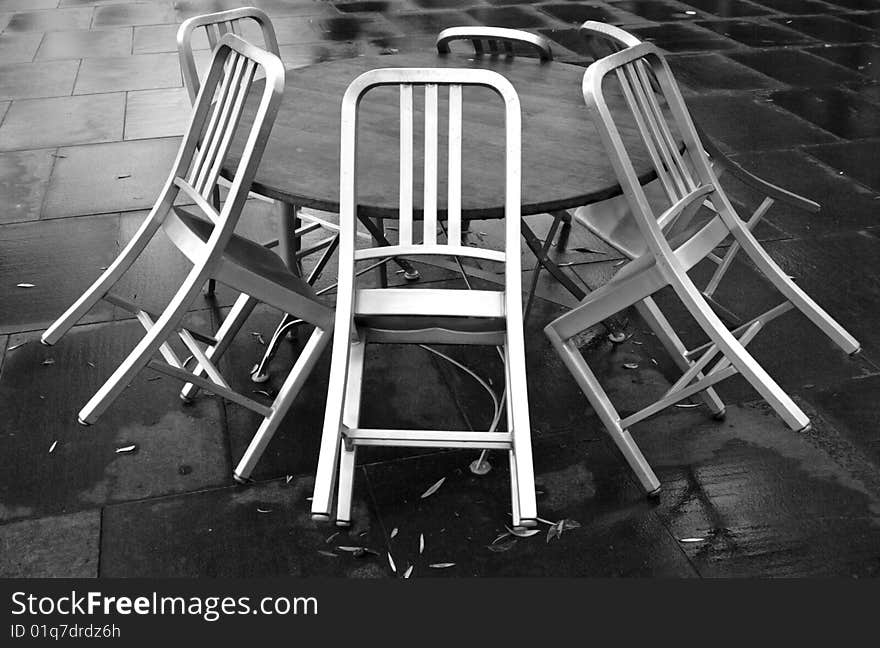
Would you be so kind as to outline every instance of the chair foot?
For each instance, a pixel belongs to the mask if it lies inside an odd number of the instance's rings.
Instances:
[[[194,401],[193,399],[189,397],[179,393],[179,397],[182,403],[186,405],[191,405]]]
[[[88,427],[92,425],[92,424],[86,421],[79,417],[77,417],[77,422],[81,425],[85,427]]]
[[[40,342],[43,346],[50,347],[54,346],[54,344],[47,341],[42,338],[41,337]],[[860,348],[851,355],[854,355],[861,350],[861,348]]]
[[[658,486],[657,488],[651,491],[646,493],[646,496],[651,499],[655,499],[659,498],[662,488],[663,487]]]
[[[810,422],[802,428],[796,432],[800,433],[807,433],[811,431],[812,429],[812,423]]]
[[[312,513],[310,518],[314,521],[321,522],[330,522],[331,517],[327,514]]]
[[[485,460],[481,461],[478,458],[469,464],[469,469],[472,474],[478,475],[482,476],[488,474],[492,469],[491,463]]]
[[[519,525],[513,528],[517,530],[522,529],[534,528],[538,526],[537,520],[533,519],[521,519]]]
[[[252,382],[260,384],[267,382],[271,375],[267,372],[264,373],[256,373],[251,376]]]
[[[726,408],[723,408],[719,411],[711,414],[712,419],[718,421],[724,421],[726,418]]]
[[[406,271],[402,274],[407,281],[415,281],[420,279],[420,273],[417,269],[412,269],[412,271]]]
[[[347,520],[340,520],[338,518],[335,522],[336,526],[342,528],[347,528],[351,527],[351,522]],[[314,520],[314,515],[313,518]]]
[[[612,331],[608,334],[608,338],[612,343],[617,344],[624,342],[626,338],[626,335],[624,331]]]
[[[252,484],[254,480],[249,477],[242,476],[236,472],[233,472],[233,480],[238,484],[243,485]]]
[[[860,345],[859,347],[847,355],[851,356],[849,357],[854,357],[858,355],[862,352],[862,348]]]

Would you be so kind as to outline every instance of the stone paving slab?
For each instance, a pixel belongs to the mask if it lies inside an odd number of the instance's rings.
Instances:
[[[107,93],[104,94],[24,100],[16,100],[8,111],[0,127],[0,149],[15,150],[32,149],[114,141],[122,138],[125,101],[125,93]],[[40,129],[34,128],[34,119],[43,119]],[[94,209],[87,209],[84,213],[93,213]]]
[[[204,399],[185,407],[178,397],[180,382],[148,371],[142,372],[97,423],[86,428],[77,423],[77,413],[144,334],[138,322],[131,321],[76,327],[51,348],[40,345],[37,334],[11,335],[0,381],[0,409],[5,423],[0,441],[4,479],[0,487],[0,521],[73,512],[120,501],[127,501],[232,484],[224,427],[223,407],[214,399]],[[193,315],[193,323],[208,328],[202,315]],[[117,449],[136,446],[133,452],[117,453]]]
[[[290,577],[328,576],[354,578],[380,578],[389,576],[385,541],[380,524],[368,503],[359,497],[356,503],[357,523],[350,530],[338,534],[332,526],[312,522],[309,501],[314,481],[309,477],[297,476],[290,481],[280,480],[244,487],[239,486],[149,501],[128,503],[105,508],[101,552],[101,576],[106,577]],[[372,553],[357,555],[352,551],[340,550],[339,546],[368,548]],[[360,476],[357,481],[362,492],[363,480]]]
[[[59,156],[52,178],[44,207],[43,218],[54,218],[95,213],[144,209],[153,205],[167,177],[179,146],[180,138],[174,137],[60,148],[58,152]]]
[[[101,510],[94,509],[72,514],[39,518],[4,524],[0,523],[0,578],[93,578],[98,576],[99,544],[101,523]]]

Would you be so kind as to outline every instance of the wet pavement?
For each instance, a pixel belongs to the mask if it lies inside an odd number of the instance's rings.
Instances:
[[[633,432],[664,486],[658,499],[645,498],[579,390],[553,353],[540,329],[572,301],[544,276],[526,335],[539,515],[548,522],[568,520],[561,535],[507,536],[509,497],[507,463],[495,453],[488,476],[471,475],[472,452],[372,449],[359,453],[353,527],[341,533],[308,517],[328,367],[324,357],[246,486],[235,485],[230,474],[257,424],[254,414],[210,397],[184,407],[176,396],[177,382],[145,371],[95,426],[79,427],[74,415],[133,344],[141,327],[113,306],[100,305],[54,348],[38,345],[39,333],[84,289],[132,233],[164,181],[186,122],[187,103],[175,54],[175,27],[188,16],[248,4],[234,0],[0,0],[0,413],[0,576],[296,576],[396,577],[413,565],[413,577],[444,576],[874,576],[880,574],[880,341],[877,331],[880,254],[880,166],[880,0],[619,0],[572,2],[525,0],[253,0],[272,17],[287,66],[368,53],[402,53],[430,48],[440,28],[481,23],[534,30],[552,39],[556,58],[586,66],[591,60],[575,28],[587,18],[616,24],[668,50],[694,116],[725,150],[764,178],[823,203],[815,216],[776,205],[759,233],[772,257],[863,343],[863,354],[848,359],[801,317],[788,314],[763,331],[750,349],[814,421],[810,433],[790,432],[739,377],[718,388],[729,409],[725,422],[711,421],[701,409],[672,409],[635,427]],[[384,347],[369,351],[363,417],[374,424],[485,429],[492,419],[491,400],[470,378],[420,348]],[[667,388],[676,371],[635,314],[628,314],[628,341],[616,347],[599,335],[586,339],[583,352],[624,412]],[[187,265],[163,239],[155,240],[122,289],[156,309],[169,297]],[[553,251],[584,286],[597,287],[617,269],[620,258],[582,230],[574,230],[567,251]],[[277,321],[277,313],[258,308],[222,364],[235,388],[254,392],[247,375]],[[744,263],[737,263],[719,299],[740,314],[772,303],[773,293]],[[215,325],[235,296],[221,288],[215,299],[200,299],[189,318],[202,329]],[[493,353],[448,351],[497,385],[501,374]],[[243,231],[267,239],[274,228],[266,205],[252,200]],[[302,342],[284,343],[268,388],[277,387]],[[658,295],[686,339],[694,330],[667,293]],[[748,188],[727,181],[734,202],[752,209],[759,199]],[[424,265],[422,283],[455,281],[452,272]],[[471,230],[492,238],[498,225],[474,221]],[[548,217],[528,217],[539,235],[548,230]],[[443,486],[427,499],[420,496],[443,477]]]

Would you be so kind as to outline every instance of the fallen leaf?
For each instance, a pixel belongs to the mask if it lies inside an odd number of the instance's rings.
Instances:
[[[505,538],[510,537],[511,534],[509,532],[505,532],[496,537],[490,544],[495,544],[499,542],[501,540]]]
[[[680,542],[687,543],[691,543],[702,542],[706,540],[706,538],[690,537],[692,538],[684,538],[680,539]]]
[[[392,557],[390,553],[387,554],[388,560],[388,561],[392,570],[395,574],[397,573],[396,566]]]
[[[329,551],[323,550],[318,550],[318,553],[322,555],[327,557],[338,558],[338,555]]]
[[[393,538],[398,534],[398,529],[399,528],[395,527],[390,534],[390,538],[394,539]]]
[[[55,449],[58,443],[57,439],[56,441],[53,442],[49,449],[49,453],[52,454]]]
[[[505,527],[511,535],[524,538],[533,536],[540,532],[540,531],[536,529],[532,529],[516,528]]]
[[[578,521],[571,519],[566,518],[562,520],[562,531],[576,529],[582,526]]]
[[[272,509],[267,509],[259,508],[258,506],[257,511],[259,513],[263,513],[263,514],[267,513],[271,513]]]
[[[325,543],[329,544],[335,537],[339,535],[339,533],[341,532],[337,531],[327,538],[325,539]]]
[[[517,539],[515,537],[511,537],[508,533],[503,535],[509,539],[504,542],[494,543],[486,547],[491,551],[497,553],[502,553],[510,550],[517,543]]]
[[[265,346],[267,344],[261,333],[256,331],[251,331],[251,335],[255,338],[258,343]]]
[[[561,520],[549,528],[546,539],[546,543],[550,544],[549,543],[552,539],[561,537],[564,521],[565,520]]]
[[[422,555],[425,547],[425,542],[423,533],[420,533],[419,550],[419,554]]]
[[[16,285],[18,286],[16,287],[28,289],[35,287],[35,285],[30,283],[20,283]]]
[[[43,360],[41,364],[44,365],[52,365],[56,363],[55,359],[50,358],[46,358],[48,359]]]
[[[130,453],[136,450],[138,446],[134,445],[130,445],[128,446],[120,447],[115,450],[115,453],[119,454],[124,453]]]
[[[89,361],[88,363],[87,361],[87,365],[93,368],[97,367],[96,366],[94,363]]]
[[[696,408],[701,406],[701,404],[697,403],[678,403],[674,406],[679,408],[686,409]]]
[[[288,484],[293,480],[293,475],[287,475],[285,479],[285,483]]]
[[[266,397],[271,398],[272,396],[273,395],[269,392],[264,390],[253,390],[252,394],[253,393],[265,396]]]
[[[337,546],[336,548],[341,551],[352,553],[358,552],[360,551],[364,551],[364,547],[354,546]]]
[[[12,351],[27,344],[27,341],[10,347],[7,349],[7,353],[8,352]]]
[[[429,565],[430,568],[441,569],[448,568],[456,565],[456,563],[452,562],[444,562],[442,563],[434,563]]]
[[[439,480],[433,485],[424,492],[421,496],[422,499],[429,497],[433,494],[441,487],[445,480],[445,476]]]
[[[403,577],[406,579],[410,578],[411,575],[413,571],[414,567],[413,565],[409,565],[405,572]]]
[[[626,363],[622,366],[624,366],[624,368],[633,370],[638,368],[640,366],[636,363]]]

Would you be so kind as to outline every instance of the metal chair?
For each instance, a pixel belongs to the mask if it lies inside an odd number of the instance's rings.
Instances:
[[[688,397],[705,391],[724,379],[739,372],[793,430],[804,430],[810,420],[744,348],[765,324],[795,307],[847,353],[857,353],[860,344],[824,311],[777,266],[735,212],[713,170],[668,65],[658,49],[650,44],[639,44],[594,62],[586,71],[583,82],[584,99],[621,184],[646,252],[624,266],[609,282],[586,297],[579,306],[548,324],[545,332],[648,493],[659,491],[660,483],[629,433],[629,427]],[[668,285],[710,341],[688,351],[670,328],[665,345],[684,373],[659,400],[628,416],[622,418],[575,345],[574,337],[601,319],[636,304],[656,316],[651,326],[670,326],[650,297]],[[730,236],[784,298],[785,302],[729,332],[686,273]],[[631,151],[649,158],[667,197],[664,205],[651,204],[630,160]],[[625,147],[618,126],[639,133],[640,146]],[[692,220],[695,213],[706,202],[714,213],[705,224]],[[625,105],[612,112],[606,99]]]
[[[278,57],[227,33],[218,41],[207,76],[196,98],[193,115],[172,170],[152,210],[129,243],[90,288],[41,336],[43,344],[53,345],[102,298],[134,314],[148,332],[80,412],[78,421],[87,425],[95,422],[143,368],[148,367],[186,382],[182,396],[191,396],[197,386],[263,415],[263,421],[235,471],[235,478],[245,480],[279,425],[329,339],[333,311],[318,301],[309,285],[290,272],[278,256],[260,245],[233,234],[266,144],[284,88],[284,69]],[[257,303],[264,302],[284,312],[294,313],[316,327],[270,407],[232,390],[215,365]],[[161,228],[193,265],[163,313],[154,315],[110,292]],[[180,324],[205,283],[212,278],[242,293],[215,335],[204,335],[187,329]],[[248,128],[246,144],[238,165],[230,175],[229,193],[220,211],[209,204],[235,132],[239,127],[242,108],[257,74],[266,75],[254,123]],[[176,332],[196,363],[191,373],[166,341]],[[185,197],[194,207],[175,207],[176,198]],[[164,357],[164,362],[153,358],[157,353]]]
[[[185,86],[193,103],[200,89],[200,81],[193,48],[193,39],[198,30],[203,30],[212,49],[224,34],[231,33],[241,36],[246,32],[256,38],[258,29],[263,42],[264,49],[280,57],[280,52],[275,31],[269,16],[263,11],[254,7],[242,7],[193,17],[186,20],[180,25],[177,34],[178,56]],[[312,254],[323,251],[316,264],[306,279],[309,284],[314,284],[330,260],[338,244],[338,226],[315,215],[302,213],[298,207],[277,202],[252,191],[250,196],[275,204],[285,232],[280,240],[274,240],[264,244],[270,248],[279,247],[279,254],[298,275],[303,275],[302,259]],[[269,379],[268,366],[285,336],[302,322],[289,314],[285,314],[269,341],[265,352],[252,375],[253,382],[264,382]],[[319,229],[328,230],[332,234],[304,248],[302,244],[304,236]],[[216,208],[219,204],[219,186],[217,194],[211,198]],[[213,282],[209,282],[207,293],[213,294]]]
[[[521,118],[518,98],[511,84],[498,73],[482,69],[377,69],[363,74],[352,82],[342,100],[340,219],[342,230],[337,310],[327,404],[311,514],[316,520],[330,520],[333,492],[337,491],[336,521],[343,526],[349,523],[356,448],[365,445],[507,449],[510,461],[513,525],[534,526],[537,518],[531,450],[523,329],[520,266],[520,206]],[[370,343],[426,343],[494,345],[500,349],[505,360],[507,432],[440,431],[372,429],[359,428],[358,414],[366,344]],[[505,248],[504,252],[462,245],[461,206],[462,97],[474,86],[490,88],[501,97],[506,117],[505,168]],[[361,99],[379,86],[392,86],[382,92],[399,91],[400,133],[399,240],[396,245],[355,250],[357,195],[357,141]],[[504,264],[505,284],[503,291],[399,288],[358,289],[355,282],[355,263],[393,255],[433,255],[481,259]],[[447,232],[446,241],[438,241],[438,158],[439,89],[449,96]],[[424,199],[422,209],[414,208],[413,185],[414,88],[425,93]],[[413,218],[416,213],[422,216],[421,241]]]

